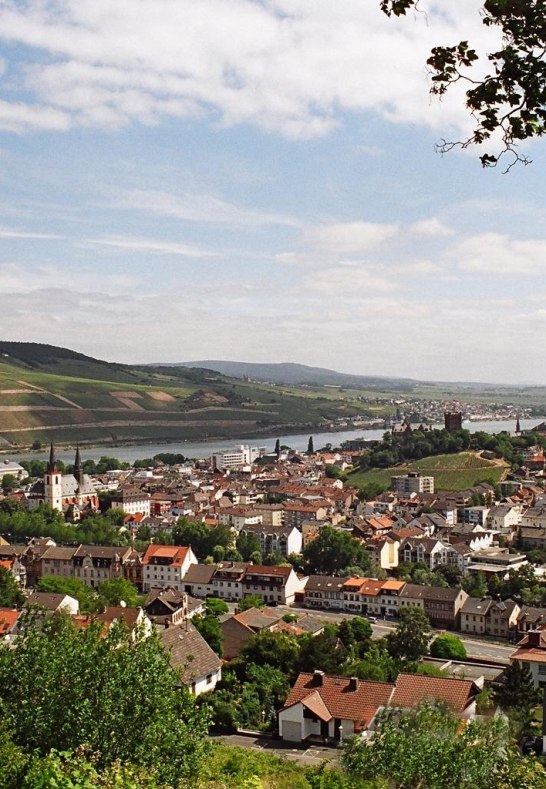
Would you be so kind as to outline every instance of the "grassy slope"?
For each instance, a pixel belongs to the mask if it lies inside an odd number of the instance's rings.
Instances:
[[[376,408],[367,410],[356,392],[339,393],[323,387],[282,387],[230,379],[206,370],[178,368],[133,368],[109,364],[61,349],[21,344],[21,358],[14,358],[19,346],[9,346],[9,356],[0,355],[0,440],[14,446],[28,446],[35,440],[65,442],[94,442],[162,441],[234,436],[257,432],[267,427],[294,428],[326,424],[327,420],[361,413],[372,416],[379,414]],[[116,392],[137,394],[131,399],[139,408],[131,411]],[[167,402],[152,398],[154,392],[163,392],[170,396]],[[33,410],[12,410],[18,406],[24,406]]]
[[[357,472],[349,476],[348,484],[358,487],[363,487],[369,483],[376,482],[388,487],[392,476],[407,473],[411,471],[418,471],[424,475],[435,477],[435,490],[464,490],[486,479],[497,482],[501,479],[505,471],[506,466],[497,464],[493,461],[485,460],[475,453],[465,452],[464,453],[432,456],[411,463],[385,469],[374,469],[364,472]]]

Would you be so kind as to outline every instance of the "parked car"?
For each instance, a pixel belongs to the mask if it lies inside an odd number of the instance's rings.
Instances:
[[[376,623],[378,620],[376,616],[372,615],[368,615],[367,618],[367,620],[371,623]]]

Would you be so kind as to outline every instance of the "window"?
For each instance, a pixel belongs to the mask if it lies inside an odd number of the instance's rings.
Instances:
[[[213,680],[213,674],[211,673],[206,676],[206,682],[207,684],[211,684]]]

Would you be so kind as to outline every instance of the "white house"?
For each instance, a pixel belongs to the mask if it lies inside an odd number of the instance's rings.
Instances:
[[[143,591],[148,592],[153,586],[172,587],[179,591],[184,591],[184,578],[190,566],[197,563],[197,559],[191,548],[186,546],[172,546],[149,544],[143,558]]]

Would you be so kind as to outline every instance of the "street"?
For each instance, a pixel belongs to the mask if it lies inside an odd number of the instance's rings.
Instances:
[[[514,646],[495,641],[479,639],[454,633],[460,638],[466,649],[469,657],[477,658],[485,660],[509,661],[510,656],[514,651]],[[311,613],[324,622],[338,623],[345,619],[350,619],[355,615],[341,612],[323,611],[291,606],[279,606],[283,612],[294,613]],[[374,638],[378,639],[385,636],[396,628],[396,620],[379,620],[375,623],[371,623]],[[436,634],[444,631],[432,630]]]

